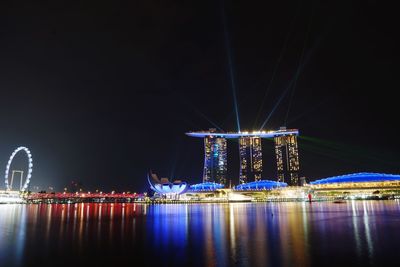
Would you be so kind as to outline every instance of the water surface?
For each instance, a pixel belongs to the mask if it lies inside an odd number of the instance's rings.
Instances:
[[[0,205],[0,266],[135,266],[144,261],[145,265],[172,266],[399,266],[400,218],[400,201],[350,201],[342,204],[324,202],[316,203],[252,203],[218,204],[182,204],[160,205],[130,204],[60,204]]]

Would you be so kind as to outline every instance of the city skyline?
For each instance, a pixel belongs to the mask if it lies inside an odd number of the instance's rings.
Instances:
[[[394,89],[398,83],[395,73],[396,65],[393,59],[397,46],[392,32],[396,31],[392,9],[373,1],[348,4],[303,2],[255,3],[251,5],[224,1],[224,20],[221,14],[221,4],[214,1],[161,6],[151,2],[141,3],[139,8],[130,2],[122,10],[118,3],[72,4],[66,8],[61,2],[48,5],[23,1],[19,4],[2,2],[3,13],[0,69],[0,172],[4,172],[10,153],[20,145],[29,147],[35,160],[32,186],[52,186],[59,190],[73,182],[80,182],[84,188],[121,191],[146,189],[146,174],[150,168],[167,177],[184,179],[191,183],[198,183],[203,177],[203,144],[184,135],[185,132],[213,128],[236,132],[239,124],[241,131],[275,130],[282,126],[297,128],[302,132],[298,142],[302,174],[311,180],[349,173],[363,172],[400,173],[397,134],[393,129],[397,120],[397,100]],[[275,178],[275,157],[273,143],[262,139],[263,179]],[[237,141],[227,141],[227,163],[236,167],[226,171],[228,179],[239,181],[239,154]]]
[[[375,0],[323,1],[310,0],[254,1],[215,0],[193,1],[134,1],[116,0],[44,1],[21,0],[0,2],[0,267],[48,266],[243,266],[281,267],[346,266],[397,266],[400,208],[400,145],[397,128],[400,80],[398,76],[397,5]]]
[[[300,183],[299,170],[299,156],[297,144],[297,137],[300,132],[296,129],[286,129],[286,127],[282,127],[277,131],[228,132],[218,131],[214,128],[205,131],[189,132],[185,134],[191,137],[203,138],[204,142],[204,156],[203,183],[212,182],[231,187],[233,182],[235,186],[237,181],[233,181],[232,177],[227,177],[228,164],[227,159],[227,139],[233,139],[238,141],[239,145],[239,175],[238,184],[245,184],[249,182],[255,182],[266,179],[263,173],[262,138],[269,138],[274,140],[275,156],[276,160],[275,164],[269,163],[267,167],[272,168],[271,164],[276,166],[276,171],[274,177],[269,179],[286,183],[290,185],[301,185],[305,183],[305,178]]]

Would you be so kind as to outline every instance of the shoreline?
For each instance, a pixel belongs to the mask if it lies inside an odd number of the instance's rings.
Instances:
[[[23,205],[32,204],[78,204],[85,203],[92,204],[90,203],[99,204],[146,204],[150,205],[165,204],[223,204],[246,203],[275,203],[284,202],[303,203],[308,203],[331,202],[337,204],[341,203],[345,203],[355,201],[396,201],[400,200],[400,196],[392,198],[387,197],[383,198],[375,197],[377,198],[363,198],[345,199],[341,198],[323,199],[315,199],[311,201],[304,199],[278,199],[256,200],[243,200],[237,201],[221,200],[215,201],[217,200],[159,200],[137,201],[91,201],[87,200],[83,201],[56,201],[52,200],[48,201],[38,201],[16,202],[0,202],[0,205],[13,204],[19,204]]]

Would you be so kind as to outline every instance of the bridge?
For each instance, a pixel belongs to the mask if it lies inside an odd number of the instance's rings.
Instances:
[[[26,202],[31,203],[66,203],[89,202],[127,202],[140,201],[145,198],[145,194],[140,194],[127,192],[117,193],[113,191],[109,193],[99,192],[69,192],[33,193],[27,192],[32,175],[33,167],[33,161],[31,152],[27,147],[21,146],[14,150],[9,159],[6,167],[5,176],[5,191],[0,190],[0,203],[22,203]],[[26,154],[28,160],[27,169],[28,169],[24,182],[23,179],[23,171],[11,169],[11,165],[14,158],[20,151]],[[20,173],[20,184],[18,188],[13,188],[14,177],[15,173]],[[9,176],[10,170],[12,174],[10,182],[9,180]]]
[[[130,193],[112,193],[114,192],[108,193],[93,193],[89,192],[85,193],[81,192],[72,193],[64,192],[56,192],[52,193],[33,193],[25,195],[24,198],[27,202],[32,203],[40,203],[44,202],[57,203],[65,203],[88,202],[131,202],[140,200],[144,199],[145,195],[144,194]]]

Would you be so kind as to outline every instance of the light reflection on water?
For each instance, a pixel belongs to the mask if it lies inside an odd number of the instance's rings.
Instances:
[[[0,266],[71,266],[112,265],[123,264],[134,265],[135,262],[144,262],[148,265],[175,266],[323,266],[375,266],[388,265],[397,259],[398,243],[400,239],[400,205],[398,201],[351,201],[343,204],[325,203],[262,203],[155,205],[133,204],[82,204],[0,205]]]

